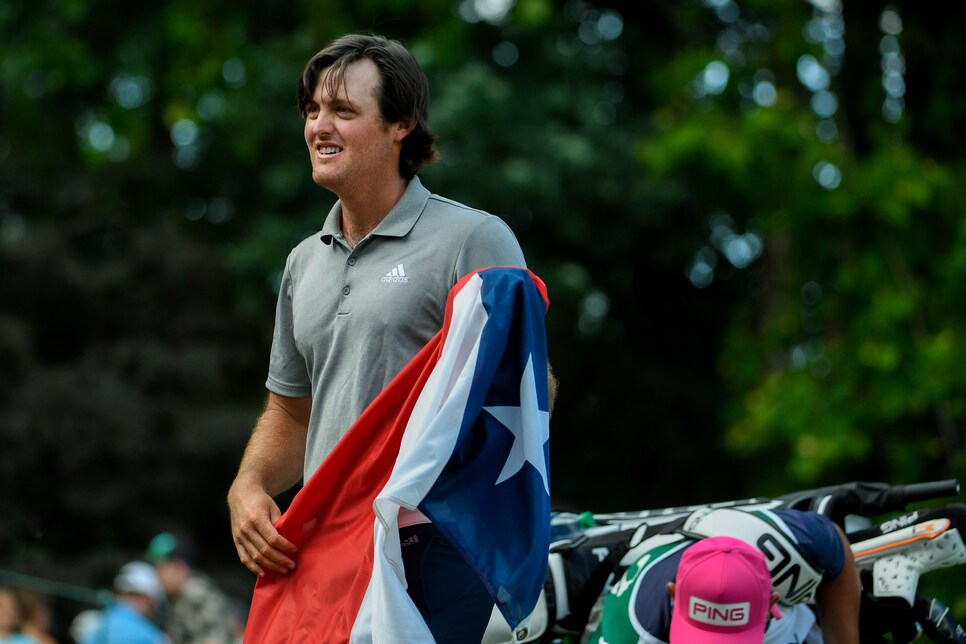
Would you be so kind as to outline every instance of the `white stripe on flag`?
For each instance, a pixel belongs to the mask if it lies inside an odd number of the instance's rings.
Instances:
[[[414,511],[432,486],[451,456],[457,440],[471,386],[483,328],[488,317],[481,300],[482,279],[475,274],[454,297],[452,317],[438,362],[429,377],[412,411],[400,446],[400,450],[390,479],[375,500],[375,553],[372,577],[352,631],[351,643],[356,644],[433,644],[432,635],[406,591],[398,528],[398,513],[401,506]]]

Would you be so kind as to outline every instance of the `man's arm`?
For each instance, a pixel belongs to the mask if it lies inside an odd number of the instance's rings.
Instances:
[[[295,565],[293,558],[296,547],[278,533],[274,526],[281,512],[273,497],[296,484],[302,475],[311,402],[311,398],[291,398],[269,393],[265,408],[257,422],[244,453],[238,472],[227,496],[231,517],[232,535],[240,561],[253,572],[262,576],[266,569],[281,573],[289,572]]]
[[[836,579],[821,584],[817,591],[816,609],[825,644],[857,644],[859,640],[859,629],[858,620],[861,597],[861,589],[859,579],[852,552],[847,539],[842,531],[836,526],[841,540],[845,558],[843,567]]]

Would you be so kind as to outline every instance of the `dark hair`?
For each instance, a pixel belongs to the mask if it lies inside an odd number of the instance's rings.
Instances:
[[[438,157],[434,135],[428,127],[428,111],[430,99],[429,84],[427,77],[413,56],[400,42],[377,35],[349,34],[334,40],[310,59],[305,66],[297,86],[297,106],[304,119],[316,88],[321,82],[328,93],[335,95],[339,86],[344,83],[345,70],[349,64],[364,59],[370,59],[379,70],[382,79],[376,93],[382,118],[389,124],[411,117],[415,120],[414,128],[403,140],[399,171],[406,180],[412,179],[424,163],[434,162]]]

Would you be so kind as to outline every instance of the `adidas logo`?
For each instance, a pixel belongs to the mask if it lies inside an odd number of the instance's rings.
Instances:
[[[411,546],[419,543],[418,535],[414,534],[401,541],[400,545],[403,547]]]
[[[387,283],[409,283],[409,278],[406,274],[402,263],[400,263],[390,271],[383,277],[381,279],[382,282]]]

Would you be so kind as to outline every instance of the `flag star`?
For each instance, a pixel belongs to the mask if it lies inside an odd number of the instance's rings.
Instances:
[[[549,412],[539,409],[533,363],[531,354],[529,358],[520,383],[520,406],[496,406],[483,408],[512,433],[514,438],[507,460],[496,482],[498,484],[510,478],[522,469],[526,462],[530,462],[540,475],[546,492],[549,496],[549,485],[547,467],[544,451],[544,445],[549,439]]]

